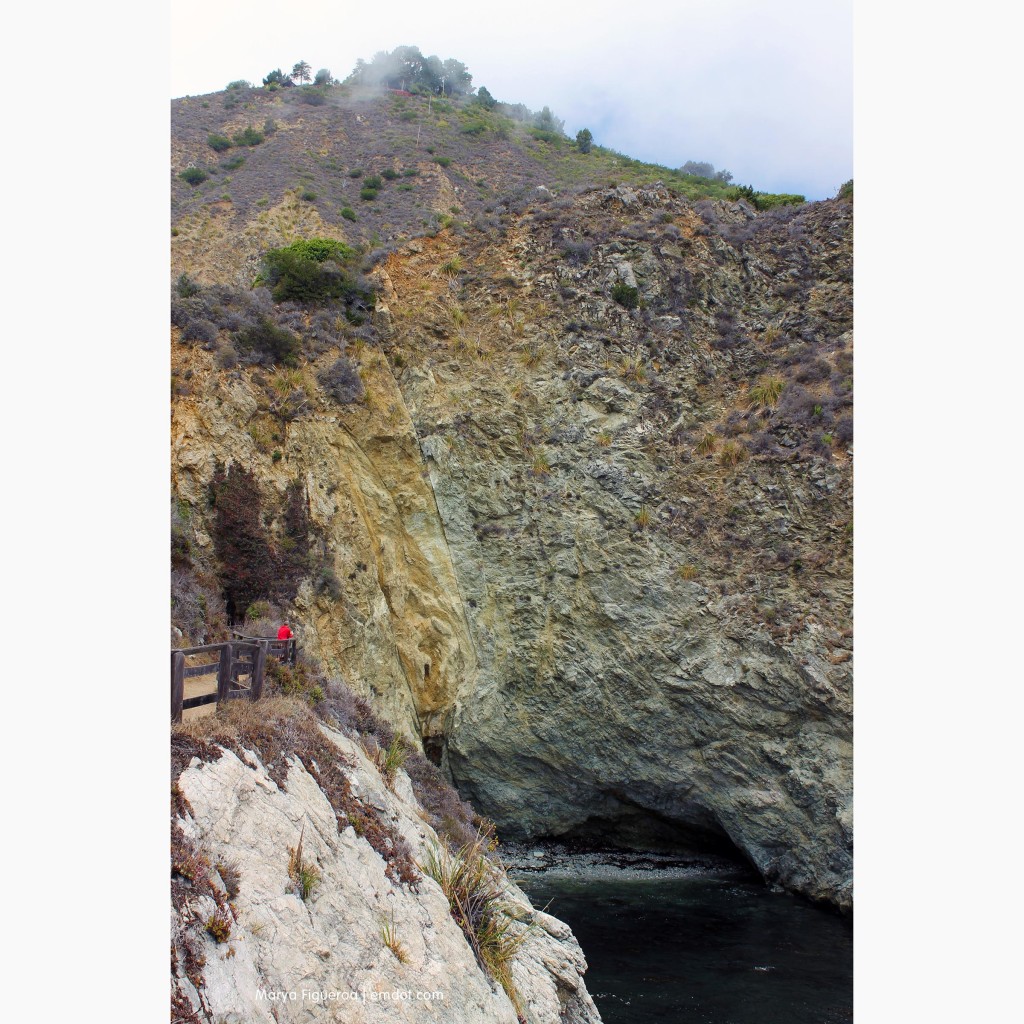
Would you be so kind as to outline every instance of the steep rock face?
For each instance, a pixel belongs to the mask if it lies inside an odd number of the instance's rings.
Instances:
[[[298,760],[290,763],[284,786],[279,786],[253,753],[244,761],[227,749],[217,761],[194,759],[177,782],[192,811],[179,820],[188,839],[209,852],[212,861],[233,863],[240,880],[230,937],[218,944],[202,927],[217,908],[209,894],[187,900],[172,912],[172,933],[181,964],[205,960],[195,985],[183,968],[173,980],[183,998],[206,1019],[224,1022],[380,1021],[433,1019],[460,1024],[501,1021],[516,1024],[517,1014],[507,994],[482,971],[438,884],[426,876],[413,889],[393,883],[385,873],[385,861],[349,826],[339,833],[336,816],[327,797]],[[515,929],[525,937],[512,966],[513,979],[529,1024],[599,1024],[600,1018],[582,980],[587,964],[568,926],[534,908],[511,882],[506,883]],[[424,821],[405,772],[398,771],[394,792],[389,790],[358,744],[323,726],[361,800],[392,824],[422,864],[438,838]],[[320,878],[307,901],[296,894],[289,873],[289,853],[302,837],[303,860],[315,866]],[[385,926],[402,947],[404,962],[381,940]],[[183,952],[190,942],[192,960]]]
[[[195,541],[208,558],[213,548],[203,511],[207,505],[206,493],[217,462],[251,467],[266,492],[283,495],[290,480],[303,483],[311,521],[326,535],[325,560],[342,584],[341,599],[316,593],[308,583],[299,593],[295,604],[304,623],[303,646],[333,672],[343,675],[376,701],[391,720],[417,739],[440,732],[458,682],[474,674],[475,662],[455,572],[409,418],[393,379],[381,360],[367,367],[368,402],[347,415],[324,413],[301,418],[287,424],[281,461],[267,460],[248,429],[263,396],[250,377],[224,381],[212,376],[203,354],[193,353],[190,364],[195,380],[204,382],[191,396],[176,403],[171,435],[174,493],[198,511]]]
[[[625,348],[662,362],[653,383],[622,371],[585,334],[549,313],[544,336],[523,339],[526,352],[542,352],[536,372],[511,381],[477,374],[470,390],[460,374],[403,375],[403,391],[424,436],[421,444],[472,624],[480,673],[462,687],[448,739],[448,766],[463,792],[509,836],[568,835],[630,843],[699,844],[727,838],[769,879],[843,908],[851,906],[851,715],[849,655],[842,629],[849,613],[848,555],[829,533],[849,496],[849,472],[842,460],[752,461],[732,470],[679,463],[678,450],[667,437],[672,420],[651,404],[651,391],[659,387],[676,420],[715,421],[715,403],[699,395],[719,356],[676,319],[642,322],[597,294],[573,298]],[[578,279],[635,281],[651,295],[668,284],[667,258],[650,245],[613,243]],[[708,291],[750,311],[764,286],[746,267],[692,260],[693,278],[703,271]],[[522,242],[519,273],[524,303],[546,299],[565,270],[529,237]],[[780,536],[800,544],[816,564],[807,579],[773,566]],[[848,326],[834,299],[820,300],[814,329]],[[668,198],[654,192],[625,198],[672,210]],[[786,629],[776,621],[778,606],[800,609]],[[841,209],[816,230],[847,228]],[[721,520],[736,532],[713,537]],[[725,354],[731,362],[751,357],[742,350]],[[679,570],[700,565],[693,580]]]
[[[411,242],[391,256],[380,273],[378,323],[385,349],[358,352],[367,403],[338,409],[312,389],[309,409],[284,427],[283,460],[272,462],[245,430],[262,400],[252,370],[218,374],[205,352],[176,350],[176,360],[193,371],[191,395],[174,403],[175,488],[195,509],[196,542],[209,551],[201,501],[216,458],[251,466],[264,487],[282,493],[289,480],[302,479],[345,593],[337,600],[303,587],[296,601],[304,644],[416,737],[443,741],[447,766],[464,794],[508,836],[569,835],[639,844],[733,844],[772,881],[846,909],[851,901],[850,451],[826,418],[846,409],[851,354],[849,205],[819,203],[784,218],[756,215],[744,203],[689,204],[660,189],[595,191],[520,218],[501,240],[443,235]],[[759,409],[746,399],[761,374],[778,369],[787,380],[778,410]],[[636,290],[639,309],[627,309],[609,297],[616,282]],[[458,256],[468,269],[460,275],[441,270]]]

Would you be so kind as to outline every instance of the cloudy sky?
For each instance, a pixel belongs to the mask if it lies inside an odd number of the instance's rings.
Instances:
[[[798,192],[814,200],[832,195],[852,174],[852,0],[650,0],[642,4],[600,0],[590,2],[450,0],[437,4],[401,0],[379,3],[309,0],[290,9],[278,0],[171,0],[171,96],[218,91],[230,80],[242,78],[258,83],[271,68],[288,69],[300,59],[344,78],[359,58],[400,45],[417,45],[424,54],[458,58],[496,98],[538,109],[548,104],[571,134],[588,126],[597,142],[635,157],[677,167],[688,159],[707,160],[760,190]]]

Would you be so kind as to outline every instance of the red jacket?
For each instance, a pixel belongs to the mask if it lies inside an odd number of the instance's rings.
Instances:
[[[277,640],[284,640],[293,638],[293,634],[288,625],[284,624],[280,628],[277,635]]]

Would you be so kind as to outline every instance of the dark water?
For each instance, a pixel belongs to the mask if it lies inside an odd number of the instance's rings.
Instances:
[[[530,875],[516,879],[535,904],[570,924],[588,960],[587,986],[606,1024],[698,1022],[709,1024],[838,1024],[852,1020],[852,928],[850,922],[739,876],[703,876],[663,879],[572,880]]]

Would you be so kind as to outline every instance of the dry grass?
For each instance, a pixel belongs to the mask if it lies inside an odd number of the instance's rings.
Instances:
[[[783,378],[777,375],[765,375],[758,383],[751,387],[747,395],[747,401],[750,407],[763,409],[774,408],[777,404],[785,386]]]
[[[515,930],[499,872],[487,857],[488,845],[485,837],[479,834],[474,841],[454,852],[434,845],[429,851],[423,871],[438,883],[448,901],[453,916],[462,929],[482,966],[505,989],[518,1014],[522,1013],[522,1002],[513,982],[511,971],[512,961],[524,941],[525,933]]]
[[[390,950],[399,962],[405,964],[409,962],[409,958],[407,950],[397,937],[397,929],[395,921],[394,912],[392,911],[390,922],[385,922],[381,927],[381,936],[385,946]]]
[[[632,355],[634,356],[624,357],[619,365],[619,369],[623,377],[636,383],[640,383],[646,380],[646,369],[642,356],[638,355]]]
[[[300,834],[297,848],[289,848],[289,856],[288,873],[295,885],[297,894],[304,902],[309,899],[320,880],[320,872],[314,862],[304,859],[303,852],[304,824]]]
[[[534,457],[532,462],[531,469],[532,474],[537,477],[543,477],[549,475],[552,469],[548,457],[542,452],[538,452]]]
[[[708,455],[713,453],[717,446],[717,436],[711,432],[706,432],[694,448],[697,455]]]
[[[747,453],[745,447],[734,441],[726,441],[723,445],[719,453],[718,460],[721,465],[728,467],[734,467],[743,461],[746,457]]]
[[[520,360],[525,367],[532,369],[540,365],[544,360],[547,355],[547,351],[544,345],[531,344],[520,354]]]

